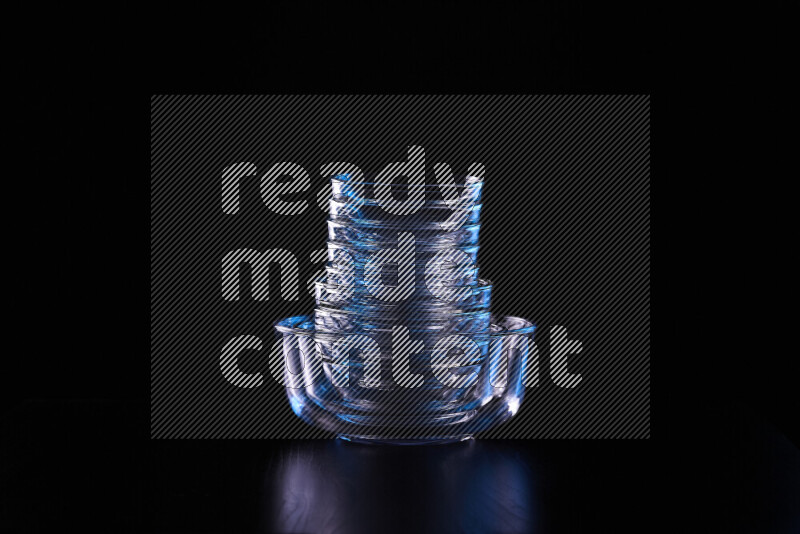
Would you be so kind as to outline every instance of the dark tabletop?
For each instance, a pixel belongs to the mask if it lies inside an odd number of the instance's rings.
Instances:
[[[368,446],[337,441],[152,441],[146,435],[146,407],[131,403],[92,401],[29,401],[3,418],[1,532],[51,532],[74,524],[86,531],[121,532],[552,532],[586,532],[651,531],[663,523],[675,521],[691,531],[701,523],[723,532],[797,532],[800,525],[800,452],[776,430],[737,412],[722,411],[708,415],[706,435],[676,448],[671,462],[668,448],[656,440],[493,441],[479,440],[449,445],[417,447]]]

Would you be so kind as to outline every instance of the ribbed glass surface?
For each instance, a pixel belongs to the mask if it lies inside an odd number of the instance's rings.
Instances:
[[[312,315],[288,317],[274,324],[282,340],[287,393],[296,414],[308,422],[350,440],[406,443],[459,440],[506,420],[516,412],[523,398],[525,369],[535,327],[525,319],[510,317],[498,318],[491,315],[492,284],[480,278],[477,264],[483,179],[468,177],[463,184],[382,185],[341,175],[333,178],[328,225],[328,259],[325,279],[315,283],[316,307]]]

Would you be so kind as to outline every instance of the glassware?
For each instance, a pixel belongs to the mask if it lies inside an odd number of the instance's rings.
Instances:
[[[391,373],[396,356],[391,350],[389,335],[378,339],[381,349],[390,348],[373,361],[344,357],[336,346],[343,336],[316,333],[311,316],[296,316],[277,321],[276,329],[282,337],[287,371],[286,390],[295,413],[309,423],[349,440],[397,443],[462,440],[509,419],[518,411],[525,394],[524,380],[535,327],[530,321],[515,317],[494,318],[488,336],[476,336],[480,349],[477,358],[462,362],[455,370],[461,373],[472,373],[475,377],[463,387],[441,387],[431,367],[430,351],[423,350],[408,362],[407,375],[422,375],[422,381],[417,387],[407,388],[396,380],[388,380],[381,386],[363,383],[370,364],[378,368],[381,374]]]
[[[274,324],[281,340],[286,391],[294,412],[306,421],[346,439],[371,442],[420,443],[460,440],[508,419],[516,413],[523,399],[526,362],[531,350],[535,326],[527,320],[514,317],[495,318],[490,314],[492,283],[480,279],[477,261],[483,180],[470,176],[461,184],[395,185],[353,180],[346,174],[331,179],[330,216],[328,222],[328,258],[325,281],[315,282],[316,307],[313,315],[288,317]]]

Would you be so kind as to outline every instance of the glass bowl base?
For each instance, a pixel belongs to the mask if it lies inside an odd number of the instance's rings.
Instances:
[[[466,441],[471,441],[475,438],[471,435],[448,438],[398,439],[374,438],[375,437],[341,434],[336,437],[348,442],[371,445],[398,445],[407,446],[430,445],[439,445],[456,443]]]

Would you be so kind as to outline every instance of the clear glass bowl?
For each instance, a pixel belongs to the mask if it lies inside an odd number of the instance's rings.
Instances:
[[[287,394],[294,412],[309,423],[350,440],[399,443],[421,443],[461,440],[514,416],[524,395],[523,376],[535,329],[531,322],[516,317],[493,318],[490,313],[492,284],[480,279],[477,265],[483,180],[469,175],[462,184],[381,184],[344,175],[332,177],[325,280],[315,283],[316,310],[312,316],[291,316],[274,324],[282,342],[283,356],[277,363],[283,365]]]
[[[294,316],[276,322],[275,327],[283,342],[283,364],[286,380],[286,391],[294,412],[306,422],[346,439],[370,442],[421,443],[461,440],[501,423],[516,414],[524,396],[524,376],[535,327],[530,321],[515,317],[493,319],[489,334],[472,340],[480,347],[475,358],[447,368],[451,372],[472,377],[454,386],[446,386],[440,381],[429,351],[423,350],[413,358],[407,354],[408,366],[399,380],[394,380],[395,360],[399,356],[377,341],[380,357],[365,360],[351,351],[345,358],[335,353],[337,342],[342,347],[342,336],[316,332],[311,316]],[[413,388],[401,381],[406,374],[420,375]],[[375,374],[378,369],[381,376],[380,384],[363,380],[366,374]]]

